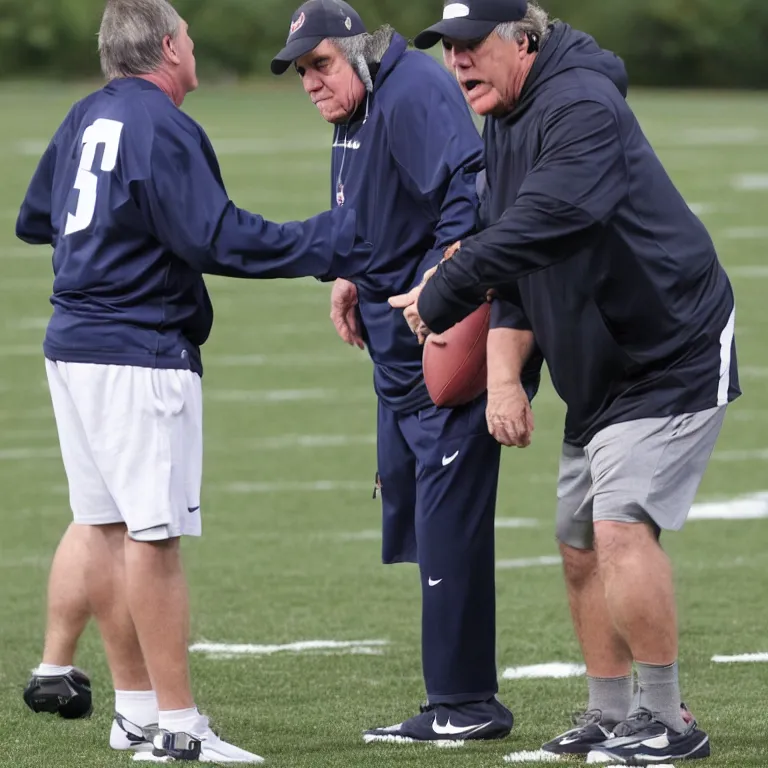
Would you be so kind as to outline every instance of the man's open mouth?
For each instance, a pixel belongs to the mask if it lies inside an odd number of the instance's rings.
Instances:
[[[479,80],[467,80],[464,85],[467,91],[470,92],[478,86],[483,82]]]

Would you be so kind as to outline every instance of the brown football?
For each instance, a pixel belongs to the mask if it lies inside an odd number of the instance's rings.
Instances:
[[[490,303],[485,303],[466,318],[441,335],[443,345],[435,343],[428,336],[423,353],[423,368],[425,383],[432,400],[438,407],[453,407],[468,403],[480,396],[487,389],[487,362],[486,353],[490,316]]]

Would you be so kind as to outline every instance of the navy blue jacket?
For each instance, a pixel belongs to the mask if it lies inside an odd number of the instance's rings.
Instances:
[[[583,446],[605,425],[628,420],[698,411],[728,403],[740,394],[735,360],[733,291],[706,229],[689,208],[666,173],[625,100],[628,79],[623,64],[614,54],[600,49],[592,38],[559,22],[552,27],[513,111],[504,117],[487,119],[484,137],[492,226],[464,240],[460,252],[442,266],[423,291],[418,306],[423,319],[434,332],[444,331],[476,307],[487,289],[495,288],[508,299],[517,290],[556,389],[567,405],[565,441]]]
[[[117,79],[76,104],[56,132],[34,175],[17,219],[16,236],[29,243],[54,245],[53,313],[44,339],[44,354],[52,360],[165,368],[190,368],[202,374],[199,348],[209,336],[214,316],[202,273],[245,278],[344,277],[367,268],[371,249],[356,237],[356,217],[353,210],[329,211],[302,223],[275,224],[235,206],[226,193],[215,154],[202,127],[175,106],[159,88],[141,78]]]
[[[407,414],[431,405],[422,374],[422,350],[400,312],[394,312],[387,302],[388,297],[409,290],[422,279],[424,272],[439,262],[445,248],[475,231],[478,205],[476,174],[482,167],[482,142],[457,82],[437,61],[420,52],[407,50],[407,42],[396,34],[374,77],[374,89],[348,123],[337,126],[334,134],[331,175],[332,206],[357,210],[359,232],[374,245],[373,258],[365,274],[355,278],[363,336],[374,364],[374,386],[379,399],[389,408]],[[523,321],[519,313],[504,314],[500,306],[495,319],[497,324],[514,327]]]

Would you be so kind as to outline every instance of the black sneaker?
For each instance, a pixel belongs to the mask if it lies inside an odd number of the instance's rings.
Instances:
[[[614,727],[614,738],[599,745],[594,749],[595,757],[590,760],[599,761],[602,757],[607,762],[637,766],[676,762],[682,760],[702,759],[710,756],[710,745],[708,735],[697,727],[697,722],[693,718],[683,732],[677,732],[655,719],[650,711],[641,707],[625,721]]]
[[[586,755],[597,745],[613,738],[613,733],[606,726],[601,724],[602,714],[601,710],[593,709],[582,713],[578,713],[573,716],[572,720],[575,727],[561,734],[542,746],[543,751],[561,755]]]
[[[64,675],[50,676],[43,676],[33,673],[23,693],[24,700],[28,707],[35,712],[57,714],[66,719],[73,719],[89,717],[92,713],[92,704],[91,683],[86,674],[77,668],[73,668],[70,672]]]
[[[438,704],[422,706],[419,714],[401,723],[387,727],[375,728],[364,732],[364,741],[368,743],[381,741],[397,743],[436,742],[450,742],[454,746],[461,746],[465,740],[491,740],[505,738],[512,729],[514,720],[512,712],[494,697],[486,701],[456,705]]]

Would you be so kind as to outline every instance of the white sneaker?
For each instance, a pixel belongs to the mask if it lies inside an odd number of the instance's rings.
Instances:
[[[156,723],[142,728],[128,720],[116,712],[110,732],[110,747],[117,751],[149,752],[153,751],[153,739],[160,732]]]
[[[222,740],[210,729],[207,717],[201,716],[196,727],[192,729],[192,733],[172,733],[162,730],[158,732],[153,741],[153,749],[149,751],[137,751],[133,759],[139,761],[164,762],[185,761],[194,761],[218,764],[261,764],[265,758],[237,747]]]

